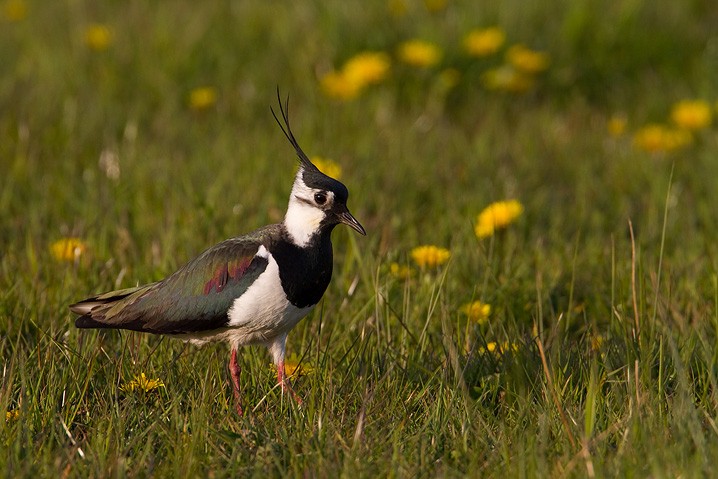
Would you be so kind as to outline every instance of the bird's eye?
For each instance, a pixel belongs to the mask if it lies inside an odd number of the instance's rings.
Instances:
[[[314,194],[314,201],[319,205],[323,205],[325,204],[327,200],[327,196],[325,192],[318,192]]]

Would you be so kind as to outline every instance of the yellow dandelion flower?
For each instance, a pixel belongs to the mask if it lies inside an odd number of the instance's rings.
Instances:
[[[12,410],[6,411],[6,422],[18,420],[20,416],[20,411],[19,409],[16,409]]]
[[[285,361],[285,373],[287,377],[296,377],[307,374],[313,370],[313,369],[306,365],[291,361]]]
[[[666,129],[664,126],[656,124],[650,124],[643,127],[634,134],[633,139],[634,146],[649,152],[658,152],[664,150],[664,141]]]
[[[350,100],[358,96],[365,86],[382,82],[389,72],[390,64],[388,54],[381,52],[362,52],[349,59],[339,71],[332,71],[323,76],[320,81],[321,88],[327,96],[340,100]]]
[[[339,100],[349,100],[355,98],[360,92],[363,86],[348,77],[343,72],[331,71],[323,76],[320,80],[320,86],[322,90],[328,97]]]
[[[305,360],[306,361],[301,361],[299,357],[294,352],[285,359],[284,365],[286,378],[294,378],[310,374],[314,372],[315,368]],[[270,365],[276,373],[276,367],[273,363]]]
[[[424,0],[424,4],[426,8],[429,12],[436,13],[441,11],[445,9],[448,4],[448,0]]]
[[[141,391],[145,393],[148,393],[161,387],[165,387],[164,383],[159,379],[150,379],[146,377],[145,373],[141,373],[140,375],[136,375],[133,379],[120,386],[120,390],[127,392]]]
[[[600,351],[605,339],[602,335],[598,334],[592,334],[590,338],[591,342],[591,350],[596,352]]]
[[[425,41],[417,39],[413,39],[400,44],[397,51],[398,57],[401,61],[410,65],[423,68],[427,68],[435,65],[440,62],[442,55],[440,48],[435,44]]]
[[[349,81],[357,83],[361,87],[372,84],[376,84],[381,82],[387,77],[391,63],[388,55],[384,52],[366,51],[358,54],[352,57],[346,61],[342,69],[342,73]]]
[[[3,15],[9,22],[17,22],[21,21],[26,18],[27,14],[27,5],[25,1],[21,0],[7,0],[3,2],[2,9]]]
[[[366,51],[358,54],[346,61],[341,70],[328,72],[320,80],[320,86],[322,90],[328,97],[346,101],[357,97],[367,85],[379,83],[385,79],[390,69],[390,61],[387,53]]]
[[[217,99],[217,92],[214,87],[206,86],[204,87],[199,87],[192,90],[189,95],[188,102],[189,106],[192,110],[199,111],[206,110],[215,104]]]
[[[649,124],[638,130],[633,137],[633,143],[635,147],[651,153],[667,152],[676,150],[687,146],[691,144],[693,140],[692,136],[689,131],[669,128],[663,125],[657,124]]]
[[[318,156],[313,156],[310,160],[321,172],[328,176],[338,180],[340,179],[342,174],[342,170],[341,166],[334,161],[330,159],[326,159]]]
[[[541,72],[547,69],[550,63],[550,56],[546,53],[532,50],[520,43],[509,48],[506,53],[506,60],[517,69],[524,72],[533,74]]]
[[[92,24],[86,28],[84,37],[85,43],[90,49],[97,51],[102,51],[108,48],[112,41],[113,37],[112,32],[108,26],[103,24]]]
[[[447,262],[450,256],[450,253],[448,249],[443,248],[432,245],[422,245],[411,250],[411,257],[420,268],[435,268]]]
[[[54,242],[50,246],[50,250],[52,255],[56,260],[61,261],[72,262],[76,261],[87,252],[88,248],[86,244],[80,238],[67,237],[69,238],[63,238]]]
[[[466,52],[470,55],[480,57],[488,56],[498,51],[504,43],[506,36],[504,31],[498,27],[491,27],[483,29],[475,29],[466,34],[463,40],[463,45]]]
[[[671,114],[671,119],[678,127],[690,130],[698,130],[709,126],[712,120],[712,114],[710,105],[706,102],[701,100],[684,100],[674,104]]]
[[[535,83],[533,76],[527,74],[519,71],[511,65],[504,65],[488,70],[482,76],[482,80],[486,88],[490,90],[500,90],[515,93],[524,93],[531,89]]]
[[[626,129],[627,124],[627,120],[625,116],[621,115],[615,115],[610,118],[607,122],[607,129],[609,133],[612,137],[619,137],[623,135]]]
[[[402,265],[396,262],[392,262],[389,267],[390,274],[397,279],[404,280],[412,276],[413,271],[410,267],[406,265]]]
[[[477,237],[484,238],[493,235],[495,231],[505,228],[514,221],[522,214],[524,209],[522,204],[516,200],[510,200],[492,203],[478,215],[475,230]]]
[[[650,152],[656,152],[665,150],[665,140],[667,128],[661,125],[651,124],[645,126],[636,132],[633,136],[633,144],[643,150]]]
[[[463,305],[460,310],[463,314],[467,315],[469,319],[478,323],[479,324],[484,324],[487,322],[491,312],[491,306],[487,304],[480,301],[474,301],[474,302]]]
[[[520,348],[519,344],[513,342],[505,341],[501,343],[493,342],[488,342],[485,347],[481,347],[478,349],[479,353],[484,353],[488,352],[500,355],[511,352],[517,352]]]
[[[351,81],[344,75],[339,72],[329,72],[322,77],[320,84],[322,91],[329,97],[338,100],[343,100],[345,101],[353,99],[358,96],[362,89],[360,85]]]

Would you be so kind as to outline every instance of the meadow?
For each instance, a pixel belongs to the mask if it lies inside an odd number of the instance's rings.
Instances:
[[[7,477],[695,477],[713,475],[718,457],[718,216],[715,208],[718,171],[718,11],[709,0],[490,2],[388,0],[373,2],[116,2],[4,0],[0,4],[0,413],[0,468]],[[172,339],[130,332],[77,330],[67,306],[94,293],[159,280],[211,245],[282,219],[296,166],[295,154],[270,115],[278,87],[288,97],[293,130],[304,150],[348,185],[350,210],[369,232],[364,238],[341,226],[334,233],[335,267],[332,282],[320,305],[288,336],[294,388],[305,400],[301,409],[277,391],[268,353],[261,347],[242,350],[245,417],[235,414],[224,343],[197,348]]]

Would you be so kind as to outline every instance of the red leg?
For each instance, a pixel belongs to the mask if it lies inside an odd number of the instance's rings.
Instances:
[[[280,386],[283,393],[289,393],[294,400],[300,405],[302,404],[302,400],[292,389],[285,372],[285,360],[284,362],[287,334],[281,334],[266,344],[273,358],[273,361],[277,369],[277,381]]]
[[[292,389],[288,379],[285,373],[285,366],[283,358],[277,365],[277,377],[278,383],[281,387],[283,393],[289,393],[296,403],[301,406],[303,402],[300,396]]]
[[[240,387],[240,379],[241,369],[237,361],[237,348],[232,348],[231,355],[229,365],[230,375],[233,385],[233,391],[235,399],[236,407],[237,412],[239,416],[243,416],[243,411],[241,406]]]

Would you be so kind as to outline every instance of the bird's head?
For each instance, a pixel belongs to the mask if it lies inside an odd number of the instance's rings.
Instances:
[[[339,181],[321,172],[309,159],[299,145],[290,128],[288,116],[288,102],[283,105],[278,91],[279,108],[283,122],[281,122],[272,108],[272,112],[276,121],[295,150],[300,164],[292,189],[284,222],[286,228],[294,243],[300,246],[304,246],[317,234],[324,232],[330,232],[338,224],[346,224],[362,235],[366,235],[366,231],[348,210],[347,203],[349,193],[345,185]]]

